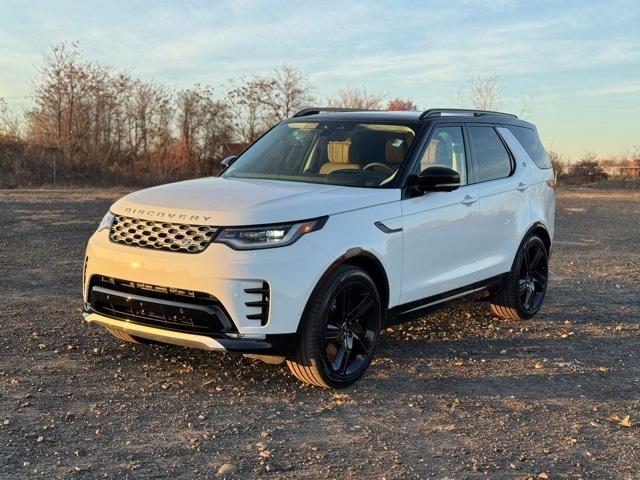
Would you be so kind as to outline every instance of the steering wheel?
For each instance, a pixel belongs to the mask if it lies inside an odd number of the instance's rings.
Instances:
[[[363,167],[363,170],[373,169],[377,167],[378,167],[382,168],[385,172],[390,174],[394,174],[396,171],[387,165],[379,162],[373,162],[368,164]]]

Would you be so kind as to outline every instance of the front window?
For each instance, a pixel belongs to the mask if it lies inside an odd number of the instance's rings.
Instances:
[[[233,163],[222,176],[233,178],[251,178],[364,187],[382,187],[391,185],[399,168],[403,162],[417,133],[417,125],[363,123],[359,122],[328,121],[324,122],[288,122],[277,126],[254,144]]]
[[[443,166],[454,170],[460,174],[460,185],[467,185],[467,171],[466,164],[465,147],[463,138],[462,127],[458,126],[444,126],[436,128],[421,158],[420,165],[420,171],[433,166]]]

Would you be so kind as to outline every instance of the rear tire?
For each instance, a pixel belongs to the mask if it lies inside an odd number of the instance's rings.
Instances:
[[[490,300],[492,312],[502,318],[512,320],[523,320],[531,318],[538,312],[542,305],[546,291],[548,279],[548,254],[546,246],[540,237],[536,235],[531,235],[522,242],[513,264],[512,268],[500,290],[494,293]]]
[[[353,266],[345,265],[337,268],[314,293],[301,320],[302,324],[299,342],[295,355],[287,360],[287,364],[292,374],[301,381],[313,385],[326,388],[345,388],[360,379],[372,360],[382,321],[382,304],[375,283],[365,271]]]

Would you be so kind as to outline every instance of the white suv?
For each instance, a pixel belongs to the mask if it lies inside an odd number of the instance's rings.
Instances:
[[[134,342],[161,342],[210,350],[240,351],[273,363],[286,360],[291,371],[299,380],[323,387],[343,388],[361,377],[371,361],[381,328],[419,316],[450,300],[471,294],[489,300],[496,315],[513,319],[528,319],[540,309],[545,294],[554,226],[555,178],[534,126],[506,113],[432,108],[424,112],[374,112],[315,108],[303,110],[273,128],[236,158],[226,158],[221,176],[180,182],[135,192],[115,202],[88,243],[84,269],[85,320],[105,327],[119,339]]]

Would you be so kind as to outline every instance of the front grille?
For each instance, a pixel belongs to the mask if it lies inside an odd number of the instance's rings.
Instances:
[[[174,331],[211,336],[218,336],[224,333],[237,331],[219,301],[213,296],[206,293],[158,286],[97,275],[91,278],[89,298],[91,309],[98,313],[112,318],[129,321],[133,323],[166,329]]]
[[[140,219],[124,216],[116,216],[110,230],[110,239],[115,242],[139,247],[188,253],[199,253],[205,250],[216,232],[216,228],[212,226],[171,223]]]

